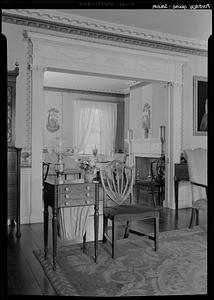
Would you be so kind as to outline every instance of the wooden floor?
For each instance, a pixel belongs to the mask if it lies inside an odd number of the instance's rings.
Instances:
[[[8,295],[55,295],[55,293],[44,273],[42,268],[32,252],[34,250],[43,248],[43,223],[33,224],[21,225],[21,238],[17,239],[15,235],[16,231],[11,225],[7,227],[8,236],[7,263],[8,266],[7,279],[7,291]],[[160,231],[165,231],[184,228],[188,227],[190,219],[191,209],[189,208],[183,209],[179,209],[177,214],[175,210],[160,207]],[[135,224],[136,227],[141,228],[143,232],[153,230],[153,224],[148,220],[144,222],[141,221]],[[141,203],[144,203],[142,199],[148,204],[151,199],[145,197],[141,197]]]

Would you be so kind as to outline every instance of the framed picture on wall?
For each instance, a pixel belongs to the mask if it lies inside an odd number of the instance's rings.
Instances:
[[[207,124],[208,104],[208,87],[207,78],[205,77],[197,76],[193,76],[193,135],[197,136],[198,135],[207,135]]]

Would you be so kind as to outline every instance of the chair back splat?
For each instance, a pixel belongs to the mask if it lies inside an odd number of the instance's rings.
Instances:
[[[127,199],[130,194],[132,194],[133,186],[133,168],[126,166],[118,160],[114,160],[108,164],[104,168],[100,170],[101,176],[101,181],[105,192],[113,202],[114,202],[118,205],[120,205]]]

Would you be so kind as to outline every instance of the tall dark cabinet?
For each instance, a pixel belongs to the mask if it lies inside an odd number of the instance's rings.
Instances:
[[[14,70],[8,71],[7,82],[7,147],[7,175],[8,173],[7,182],[7,190],[8,200],[7,202],[8,220],[9,218],[13,227],[16,221],[17,229],[17,234],[16,232],[17,237],[21,237],[20,226],[20,168],[21,148],[15,147],[15,125],[16,103],[16,79],[19,73],[19,69],[17,66]]]

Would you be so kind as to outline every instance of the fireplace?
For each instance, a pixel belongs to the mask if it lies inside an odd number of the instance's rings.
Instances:
[[[151,176],[151,170],[150,172],[151,166],[151,162],[158,158],[160,156],[154,157],[149,157],[135,156],[135,179],[142,180],[146,179]]]

